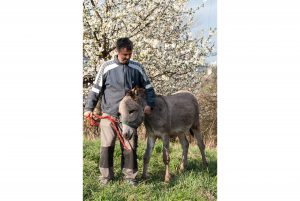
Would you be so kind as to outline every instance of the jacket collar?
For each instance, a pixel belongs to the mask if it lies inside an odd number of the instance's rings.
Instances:
[[[125,64],[119,62],[121,61],[118,60],[118,56],[116,54],[114,57],[114,62],[119,65],[128,65],[129,63],[129,62]],[[129,59],[129,61],[130,61],[130,60]]]

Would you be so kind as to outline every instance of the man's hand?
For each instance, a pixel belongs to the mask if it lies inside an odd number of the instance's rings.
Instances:
[[[85,111],[84,114],[85,117],[91,116],[92,115],[92,111]]]
[[[148,115],[151,114],[151,107],[147,105],[146,107],[145,105],[144,112],[144,113]]]

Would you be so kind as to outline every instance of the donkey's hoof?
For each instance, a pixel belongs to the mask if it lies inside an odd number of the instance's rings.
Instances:
[[[142,180],[146,180],[150,177],[148,175],[144,174],[143,174],[141,178]]]
[[[185,166],[182,162],[180,165],[179,171],[182,172],[184,172],[186,169],[186,164]]]
[[[205,169],[208,168],[208,162],[206,161],[207,162],[203,162],[203,166]]]
[[[166,175],[165,178],[164,182],[167,183],[169,183],[171,178],[171,177],[170,173],[169,175]]]

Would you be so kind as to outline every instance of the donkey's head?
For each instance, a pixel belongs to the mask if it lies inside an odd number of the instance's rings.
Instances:
[[[137,129],[139,125],[143,122],[144,118],[143,106],[139,102],[137,99],[138,98],[136,93],[136,89],[131,91],[127,92],[126,96],[122,99],[119,105],[119,108],[120,120],[122,124],[122,135],[128,137],[126,138],[131,138],[132,135],[137,132]]]

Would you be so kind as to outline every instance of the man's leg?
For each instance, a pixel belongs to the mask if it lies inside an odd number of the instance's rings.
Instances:
[[[100,158],[100,162],[99,167],[101,175],[100,177],[100,181],[104,184],[105,184],[110,180],[114,178],[113,161],[114,149],[115,145],[116,135],[111,126],[111,122],[110,121],[106,119],[102,119],[100,123],[101,135],[101,139]],[[106,115],[108,114],[103,114]]]
[[[122,150],[122,157],[121,166],[124,179],[134,183],[131,184],[136,184],[136,177],[138,172],[137,157],[137,150],[138,136],[137,134],[133,134],[132,138],[129,141],[124,139],[124,141],[129,150],[124,149],[122,145],[121,144]]]

